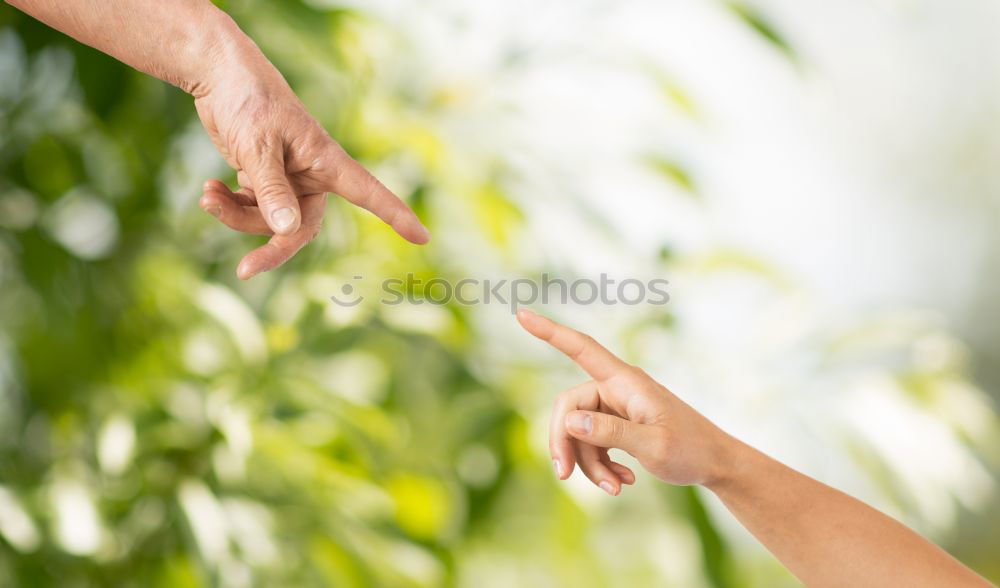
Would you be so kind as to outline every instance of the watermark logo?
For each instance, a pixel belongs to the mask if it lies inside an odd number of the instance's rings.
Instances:
[[[339,295],[335,294],[330,296],[331,301],[340,306],[345,307],[352,307],[356,306],[362,302],[364,297],[357,293],[352,282],[358,281],[364,278],[360,275],[356,275],[352,277],[351,281],[341,286]]]
[[[483,279],[467,277],[454,281],[442,278],[420,279],[411,273],[402,278],[386,278],[379,283],[380,303],[391,306],[406,304],[420,305],[424,304],[445,305],[455,303],[463,305],[500,304],[509,307],[511,313],[515,313],[522,306],[535,304],[616,305],[665,305],[671,300],[666,288],[669,282],[665,279],[640,280],[635,278],[617,280],[602,272],[597,280],[582,278],[569,281],[542,274],[538,280],[525,278],[509,279]],[[340,288],[340,292],[330,296],[331,301],[342,307],[355,307],[365,299],[355,286],[364,276],[356,275]]]

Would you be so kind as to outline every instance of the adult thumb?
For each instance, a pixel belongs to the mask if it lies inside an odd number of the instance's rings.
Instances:
[[[657,427],[632,422],[609,414],[587,411],[570,411],[565,418],[566,430],[575,438],[595,446],[610,448],[618,448],[638,457],[649,451],[656,444]]]
[[[278,235],[289,235],[297,231],[301,222],[301,215],[297,198],[286,176],[282,154],[264,153],[244,169],[252,185],[257,205],[267,225]]]

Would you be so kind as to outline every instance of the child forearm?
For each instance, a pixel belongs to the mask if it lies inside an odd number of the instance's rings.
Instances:
[[[897,521],[854,498],[804,475],[772,459],[747,445],[737,442],[734,446],[733,471],[708,486],[740,522],[794,574],[808,586],[907,586],[911,587],[970,586],[990,586],[988,582],[961,564],[941,549]]]

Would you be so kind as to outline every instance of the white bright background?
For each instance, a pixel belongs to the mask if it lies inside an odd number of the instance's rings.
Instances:
[[[438,211],[437,245],[450,247],[468,275],[487,277],[522,268],[558,267],[580,276],[670,278],[675,330],[642,329],[642,309],[598,306],[542,309],[593,334],[646,369],[729,430],[813,475],[861,496],[936,537],[953,523],[960,507],[981,508],[996,489],[983,460],[995,459],[996,422],[991,399],[974,381],[996,380],[998,291],[1000,144],[1000,5],[987,0],[951,4],[927,0],[817,2],[797,0],[762,1],[754,4],[790,45],[791,57],[763,39],[721,3],[704,0],[642,1],[469,2],[440,0],[420,4],[368,0],[351,4],[394,30],[374,56],[387,83],[405,84],[418,94],[448,96],[449,108],[427,118],[455,149],[448,161],[458,175],[488,175],[500,160],[512,173],[507,189],[526,212],[529,229],[516,246],[521,265],[484,251],[470,251],[459,204]],[[483,363],[536,357],[540,348],[524,341],[501,306],[480,309],[482,328],[503,335],[482,350]],[[644,163],[651,155],[677,162],[691,172],[695,195],[665,181]],[[537,430],[537,447],[543,452],[548,399],[523,399]],[[874,455],[902,489],[903,498],[891,497],[870,465]],[[901,382],[901,375],[922,377],[931,392],[917,401]],[[552,394],[583,379],[569,368],[552,376]],[[667,276],[654,260],[661,246],[668,246],[677,260]],[[602,508],[595,491],[579,480],[573,491],[592,508]],[[716,519],[747,540],[724,513]],[[681,89],[686,98],[669,97],[665,84]],[[393,185],[392,166],[378,172]],[[846,440],[859,438],[866,446],[860,451]]]

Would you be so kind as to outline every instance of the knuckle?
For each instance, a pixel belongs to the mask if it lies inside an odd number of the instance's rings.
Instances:
[[[549,454],[554,458],[559,456],[559,448],[556,443],[555,440],[550,438],[550,441],[548,446],[549,450]]]
[[[619,442],[623,441],[626,435],[625,420],[613,418],[614,419],[608,419],[607,434],[608,438],[613,442]]]
[[[249,163],[251,163],[272,157],[276,146],[280,142],[271,133],[265,132],[252,132],[248,135],[251,139],[248,144],[249,150],[244,154],[250,157]],[[267,119],[270,115],[262,108],[255,108],[247,112],[247,118],[243,121],[252,128],[258,128],[262,126],[266,126]]]
[[[400,216],[403,211],[400,206],[393,206],[386,214],[385,221],[389,226],[394,226],[397,220],[399,220]]]
[[[640,367],[632,365],[628,365],[623,371],[618,374],[621,381],[625,384],[629,386],[641,388],[651,380],[647,373]]]
[[[569,405],[572,395],[570,390],[566,390],[558,394],[555,399],[553,405],[555,409],[559,410],[566,409]]]
[[[571,359],[576,360],[582,356],[593,341],[589,336],[581,334],[581,335],[577,343],[568,355]]]
[[[359,165],[353,166],[355,177],[352,179],[356,182],[357,190],[356,204],[363,207],[367,207],[375,201],[378,189],[381,185],[379,181],[366,169]],[[387,219],[387,223],[392,224],[391,220]],[[348,171],[345,165],[345,172]],[[389,213],[390,216],[394,213]]]
[[[285,182],[277,178],[266,178],[260,185],[255,187],[255,192],[258,203],[265,206],[280,203],[286,201],[292,197],[290,190]]]
[[[373,193],[381,187],[380,181],[369,171],[364,167],[359,164],[358,167],[358,178],[362,188],[365,192]]]
[[[338,191],[343,187],[346,177],[346,166],[341,163],[331,163],[330,166],[329,177],[333,188]]]
[[[307,231],[306,236],[306,242],[311,242],[318,236],[322,229],[322,223],[316,223],[318,224],[311,225],[307,227],[304,227],[301,229]]]
[[[342,168],[342,163],[345,158],[349,157],[342,147],[323,130],[321,136],[322,138],[315,143],[320,147],[317,151],[310,168],[314,172],[328,174],[332,175],[337,174],[339,169]]]
[[[659,402],[663,402],[665,398],[672,397],[672,393],[664,386],[657,382],[653,381],[651,386],[647,388],[645,393],[652,399]]]
[[[271,151],[273,141],[265,136],[259,138],[251,144],[251,155],[258,160],[268,157]]]

